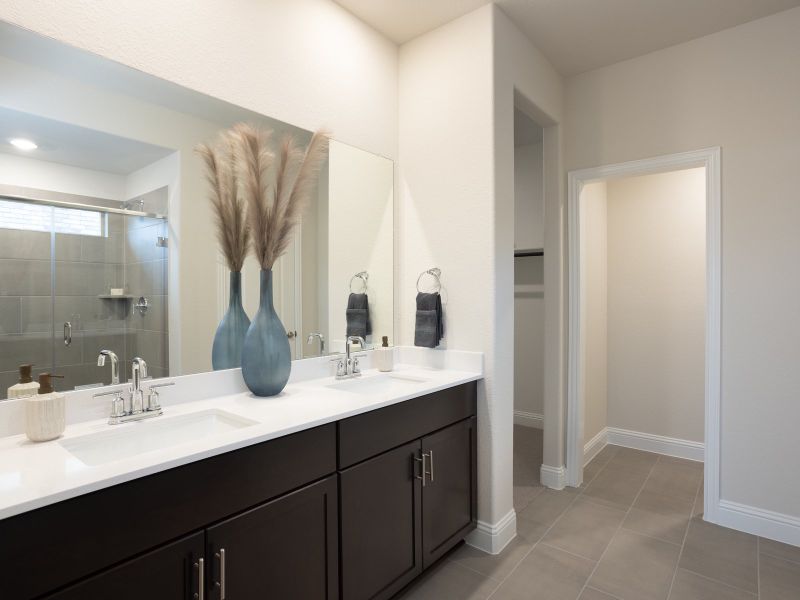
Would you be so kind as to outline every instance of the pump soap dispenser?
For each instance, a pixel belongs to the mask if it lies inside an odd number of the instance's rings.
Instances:
[[[382,336],[382,346],[375,350],[375,363],[379,371],[384,372],[388,372],[393,370],[394,362],[394,355],[393,348],[388,345],[388,336]]]
[[[41,373],[39,377],[39,389],[37,395],[26,397],[24,400],[26,408],[26,435],[31,441],[41,442],[59,438],[65,429],[65,397],[63,393],[55,392],[52,386],[52,378],[64,376]]]
[[[19,382],[8,389],[7,399],[11,399],[20,398],[37,394],[39,388],[39,384],[33,381],[31,376],[32,364],[24,364],[19,366]]]

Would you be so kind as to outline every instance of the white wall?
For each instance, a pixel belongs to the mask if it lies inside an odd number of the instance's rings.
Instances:
[[[4,153],[0,153],[0,184],[17,186],[113,200],[125,200],[125,176],[46,161]]]
[[[704,442],[705,294],[705,169],[697,168],[658,174],[612,180],[608,185],[608,426],[687,440]]]
[[[797,163],[800,135],[800,34],[799,8],[569,79],[566,94],[566,170],[603,165],[718,145],[722,147],[722,316],[721,495],[724,500],[800,518],[800,478],[786,475],[800,472],[800,439],[796,430],[800,415],[797,391],[800,387],[800,302],[800,278],[795,276],[800,259],[800,204],[797,197],[800,179]]]
[[[400,343],[413,344],[416,284],[419,273],[434,266],[441,268],[446,332],[441,347],[486,352],[485,381],[479,384],[478,466],[479,482],[478,498],[479,520],[496,524],[512,507],[511,450],[512,403],[510,390],[499,400],[496,395],[495,311],[494,188],[492,44],[492,7],[484,7],[400,47],[399,91],[399,277]],[[495,421],[496,402],[502,402],[507,412],[507,427]]]
[[[543,170],[543,143],[538,143],[514,147],[514,184],[515,204],[514,227],[514,248],[519,249],[539,249],[544,247],[544,193]]]
[[[580,196],[582,211],[581,219],[583,250],[581,261],[581,273],[583,278],[581,315],[584,325],[584,371],[582,384],[584,395],[584,444],[588,442],[608,426],[608,399],[607,390],[608,368],[608,252],[608,225],[609,205],[607,199],[607,186],[605,182],[596,182],[585,185]]]

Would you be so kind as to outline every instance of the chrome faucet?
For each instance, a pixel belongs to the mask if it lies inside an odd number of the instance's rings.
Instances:
[[[119,363],[118,356],[113,351],[104,349],[99,352],[97,360],[97,366],[101,367],[105,366],[105,361],[106,357],[109,357],[111,361],[111,368],[112,376],[111,385],[115,385],[120,383],[119,372]]]
[[[361,376],[361,371],[358,357],[351,357],[351,350],[350,348],[351,342],[358,342],[362,350],[366,350],[366,343],[363,337],[359,336],[348,336],[346,341],[345,352],[345,358],[336,360],[337,366],[336,379],[346,379]]]
[[[325,339],[323,334],[319,332],[313,332],[308,335],[307,340],[307,344],[311,344],[315,338],[319,338],[319,342],[320,356],[323,356],[325,353]]]
[[[124,397],[125,389],[118,389],[93,395],[97,397],[113,395],[109,424],[115,424],[152,418],[163,414],[159,399],[157,388],[174,385],[174,381],[149,385],[145,391],[142,383],[148,379],[146,362],[138,356],[132,360],[132,375],[131,384],[127,387],[128,399]],[[116,362],[116,357],[113,352],[103,351],[100,356],[112,356],[112,367]],[[111,352],[104,355],[103,352]]]
[[[130,410],[131,414],[137,414],[145,411],[144,398],[144,394],[141,385],[142,380],[147,378],[147,365],[143,358],[135,357],[132,361],[132,382],[130,390],[131,394]]]

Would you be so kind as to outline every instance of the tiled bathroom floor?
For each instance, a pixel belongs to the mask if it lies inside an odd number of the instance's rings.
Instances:
[[[517,426],[515,430],[514,472],[518,535],[499,556],[489,556],[462,544],[398,597],[404,600],[695,600],[800,600],[800,549],[702,522],[702,464],[608,445],[586,468],[583,487],[556,492],[539,486],[538,466],[541,461],[541,431]]]

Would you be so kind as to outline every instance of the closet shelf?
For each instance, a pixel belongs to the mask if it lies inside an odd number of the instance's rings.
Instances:
[[[104,294],[96,296],[100,299],[105,299],[112,300],[110,299],[119,300],[130,300],[136,297],[132,295],[120,295]]]
[[[545,251],[541,248],[536,249],[518,249],[514,251],[514,257],[530,257],[543,256]]]

